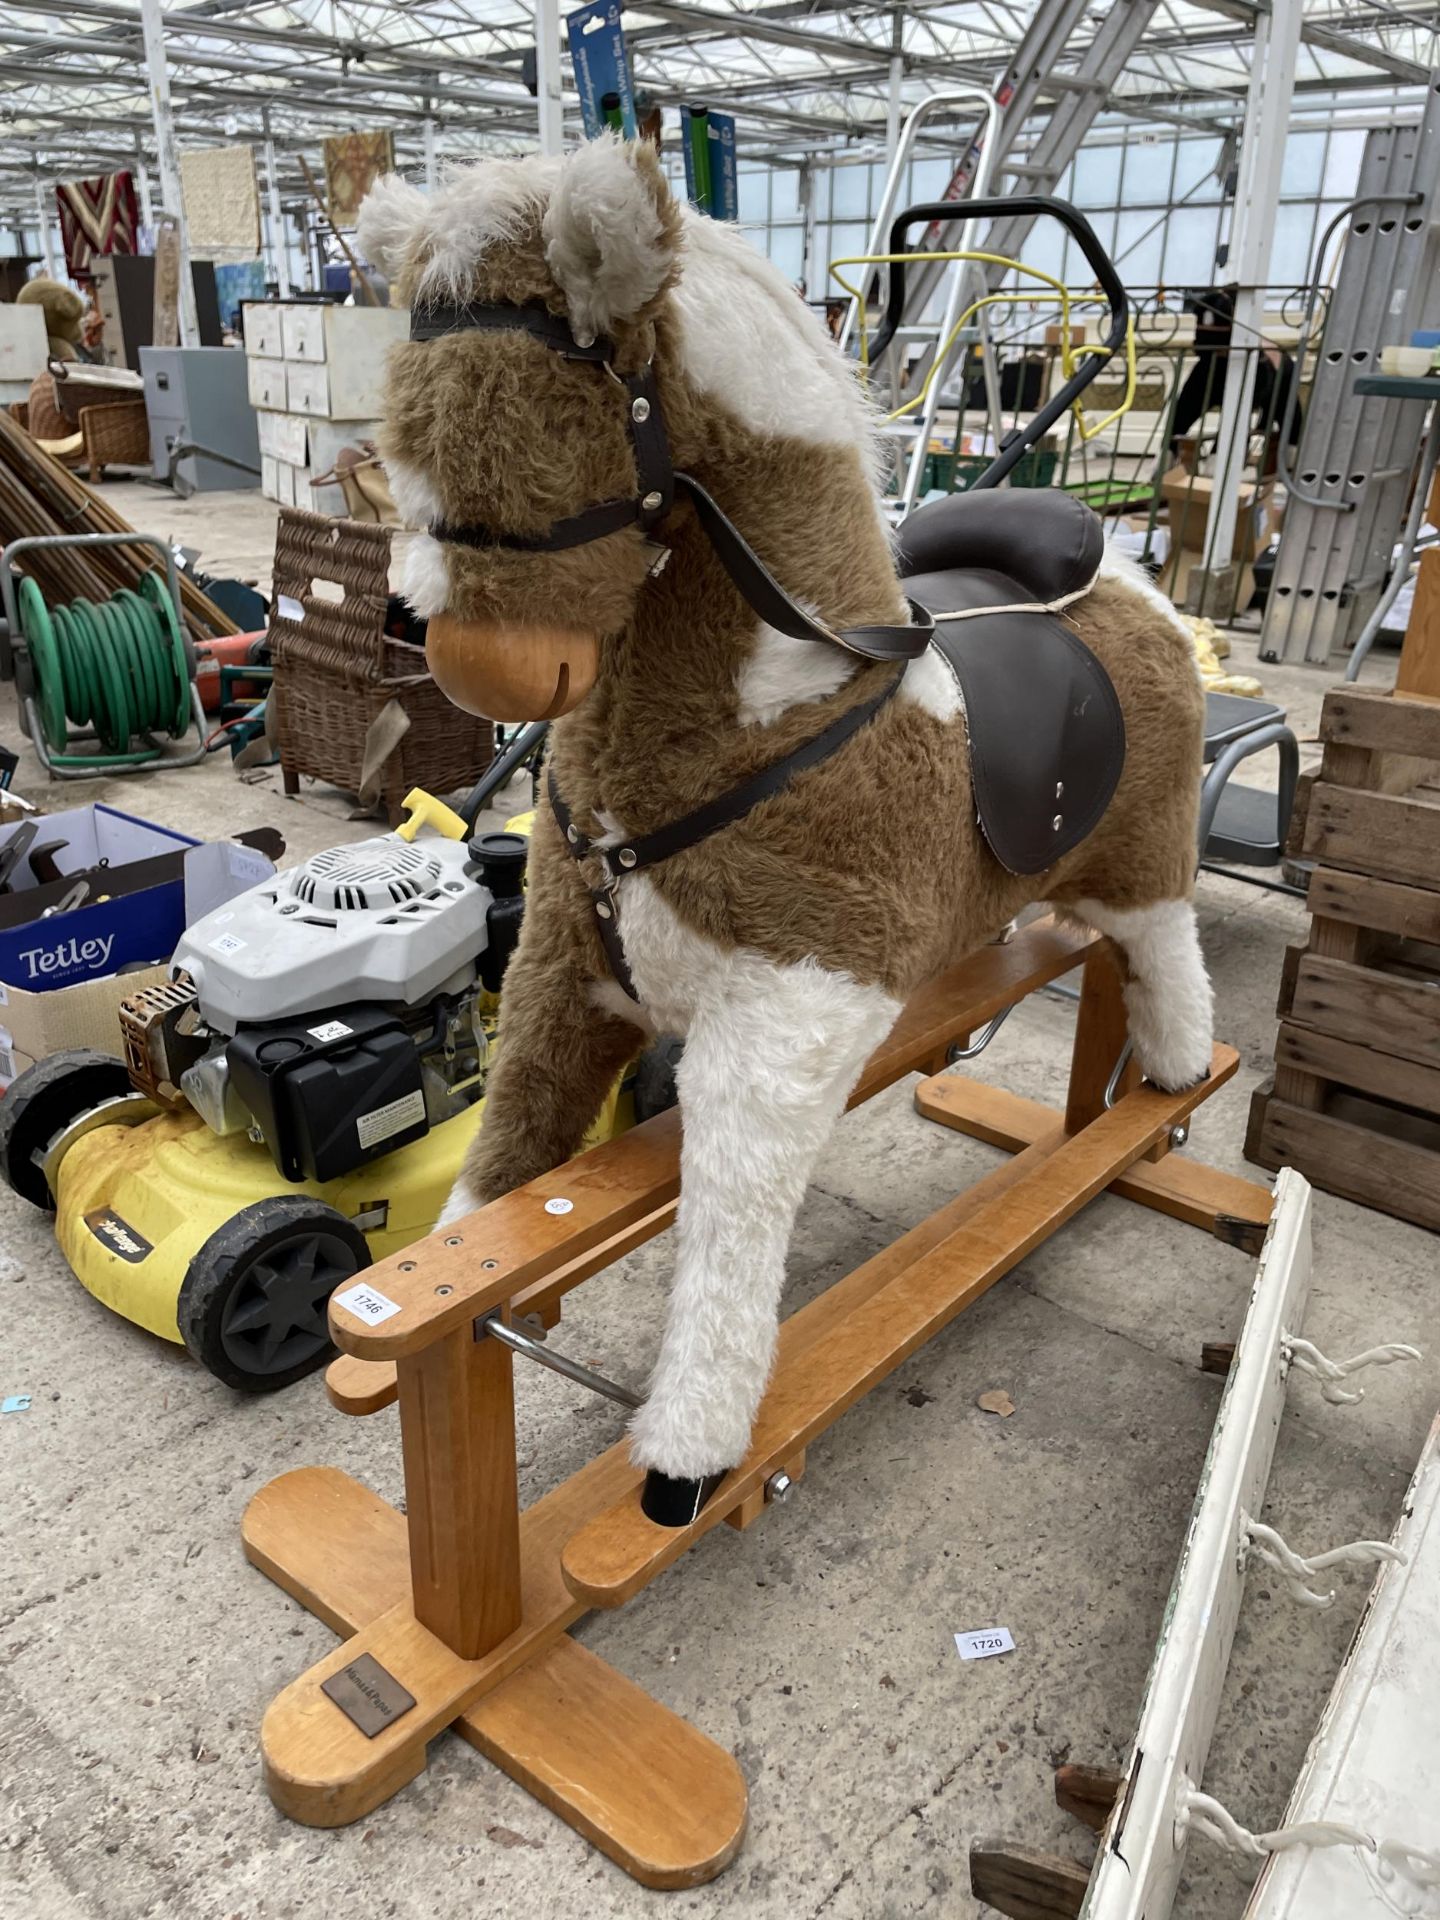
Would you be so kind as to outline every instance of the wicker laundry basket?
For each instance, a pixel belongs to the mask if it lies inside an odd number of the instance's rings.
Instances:
[[[273,575],[273,601],[268,636],[274,668],[273,696],[284,788],[294,794],[305,774],[384,806],[394,824],[407,791],[418,785],[437,795],[472,785],[492,759],[494,730],[490,721],[463,713],[448,701],[425,668],[423,652],[385,634],[391,541],[388,528],[288,509],[279,514]],[[326,584],[343,592],[338,601],[322,590]]]

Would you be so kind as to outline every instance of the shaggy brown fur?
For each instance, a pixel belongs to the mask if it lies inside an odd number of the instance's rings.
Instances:
[[[988,852],[976,826],[964,729],[897,700],[837,755],[734,827],[651,871],[652,881],[677,916],[718,943],[754,948],[779,964],[811,959],[902,999],[946,964],[993,936],[1028,902],[1098,898],[1119,909],[1186,897],[1193,872],[1203,698],[1186,639],[1126,584],[1106,580],[1066,615],[1112,676],[1125,716],[1130,751],[1119,787],[1101,827],[1051,871],[1031,879],[1007,874]],[[730,583],[687,505],[678,505],[662,529],[673,558],[658,579],[646,581],[653,550],[634,530],[559,555],[448,549],[454,613],[591,624],[603,635],[601,674],[591,695],[553,728],[552,765],[573,815],[588,830],[602,807],[635,836],[674,819],[810,737],[896,672],[864,663],[832,698],[796,705],[771,726],[741,726],[736,680],[753,647],[757,620]],[[621,391],[592,368],[568,364],[524,335],[464,334],[394,352],[384,447],[435,484],[447,518],[528,534],[600,500],[636,490]],[[617,365],[653,359],[675,463],[713,491],[791,594],[837,626],[903,620],[905,603],[857,453],[758,436],[715,399],[696,392],[677,370],[673,320],[664,295],[617,335]],[[583,878],[543,805],[533,835],[526,925],[504,989],[503,1045],[466,1179],[477,1200],[494,1196],[574,1152],[614,1070],[635,1047],[634,1028],[590,1005],[592,985],[610,978]],[[546,266],[538,227],[487,252],[469,297],[566,305]],[[665,190],[649,158],[639,164],[657,196]]]

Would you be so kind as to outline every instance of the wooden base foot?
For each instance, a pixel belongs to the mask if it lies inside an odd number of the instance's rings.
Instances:
[[[735,1758],[561,1631],[561,1619],[579,1610],[555,1592],[543,1621],[551,1638],[505,1678],[516,1636],[482,1662],[461,1662],[408,1617],[410,1578],[405,1518],[376,1495],[337,1469],[309,1468],[283,1476],[257,1493],[244,1518],[246,1556],[348,1641],[272,1704],[262,1737],[267,1785],[281,1810],[311,1825],[338,1825],[360,1817],[424,1769],[426,1739],[446,1723],[644,1885],[663,1889],[698,1885],[721,1872],[742,1844],[747,1792]],[[349,1665],[369,1650],[417,1702],[369,1742],[319,1689],[318,1680]],[[446,1715],[445,1699],[484,1688],[458,1716]],[[337,1777],[355,1753],[372,1762],[349,1780]],[[543,1603],[544,1582],[527,1585],[527,1604]]]
[[[1156,1164],[1134,1164],[1111,1181],[1110,1192],[1208,1231],[1254,1257],[1259,1254],[1273,1204],[1273,1193],[1262,1185],[1171,1154]],[[916,1109],[928,1119],[1012,1152],[1033,1144],[1054,1127],[1056,1115],[1050,1108],[996,1087],[979,1083],[955,1073],[943,1073],[923,1081],[916,1090]]]

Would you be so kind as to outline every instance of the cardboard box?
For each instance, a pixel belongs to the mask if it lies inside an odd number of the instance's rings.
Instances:
[[[0,984],[0,1091],[30,1066],[62,1049],[91,1048],[116,1056],[124,1055],[118,1013],[122,999],[168,977],[168,961],[119,974],[79,982],[51,992],[33,992]]]
[[[45,816],[34,845],[60,843],[53,854],[62,881],[44,885],[32,869],[32,855],[23,858],[9,880],[12,891],[0,896],[0,984],[42,991],[115,972],[133,962],[151,963],[170,954],[184,928],[184,897],[179,856],[198,843],[193,838],[98,803]],[[64,881],[103,865],[103,895],[76,908],[41,918],[69,889]],[[0,851],[27,826],[22,823],[0,830]],[[172,855],[166,873],[151,863]]]
[[[62,879],[43,884],[23,856],[10,880],[13,890],[0,896],[0,1089],[28,1066],[63,1048],[90,1046],[120,1054],[118,1011],[121,1000],[168,975],[168,960],[186,925],[275,872],[273,861],[256,848],[227,842],[203,843],[98,803],[42,818],[34,847],[63,840],[53,855]],[[103,897],[44,918],[46,908],[70,891],[73,878],[104,861]],[[0,829],[0,850],[26,824]],[[256,834],[275,846],[278,836]]]
[[[1189,597],[1191,576],[1202,560],[1214,488],[1213,479],[1176,466],[1161,478],[1161,493],[1167,507],[1171,541],[1170,553],[1157,583],[1177,607],[1185,607]],[[1229,559],[1237,571],[1234,610],[1244,611],[1255,591],[1253,562],[1271,540],[1278,524],[1271,480],[1241,484]],[[1228,608],[1215,613],[1211,617],[1228,617]]]

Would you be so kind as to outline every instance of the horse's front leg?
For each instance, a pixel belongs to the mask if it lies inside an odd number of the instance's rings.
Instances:
[[[780,968],[749,952],[715,958],[715,977],[696,998],[678,1076],[683,1138],[676,1260],[666,1328],[646,1400],[631,1424],[633,1456],[649,1472],[643,1499],[647,1514],[666,1525],[688,1524],[723,1473],[741,1462],[773,1361],[788,1241],[813,1166],[867,1058],[892,1025],[900,1004],[886,993],[810,963]]]
[[[518,949],[506,973],[500,1009],[497,1061],[487,1083],[484,1116],[438,1225],[447,1225],[568,1159],[577,1151],[617,1074],[645,1042],[642,1028],[596,1003],[605,960],[590,918],[590,904],[550,850],[549,870],[542,855],[532,883]]]

